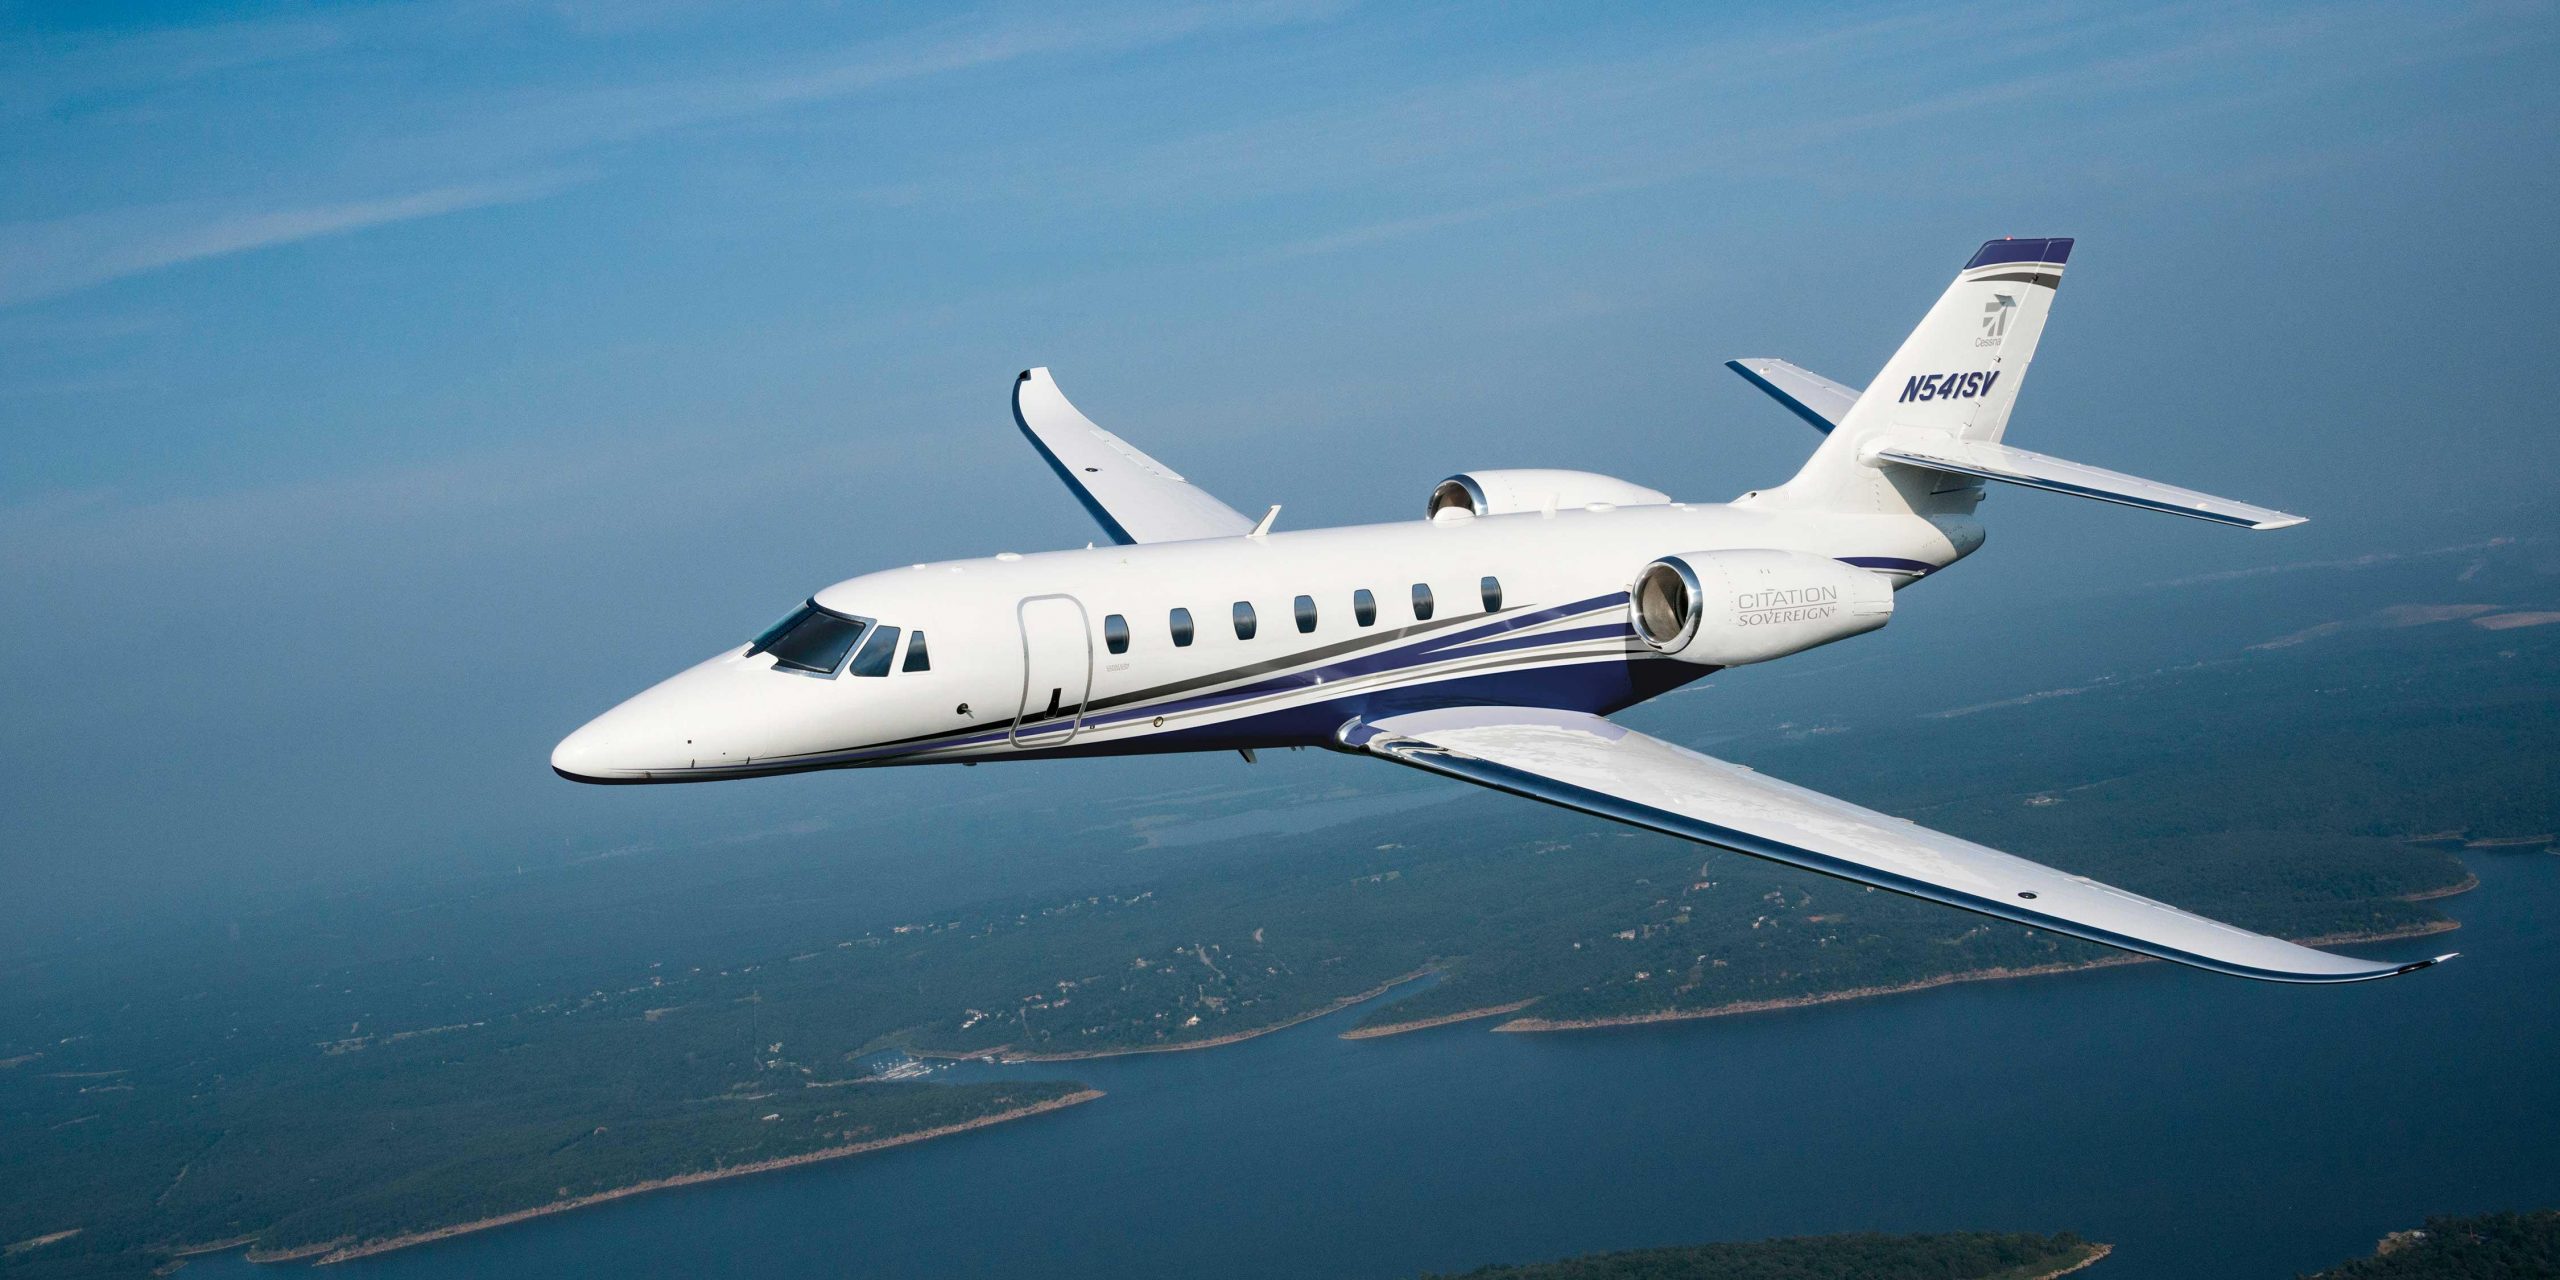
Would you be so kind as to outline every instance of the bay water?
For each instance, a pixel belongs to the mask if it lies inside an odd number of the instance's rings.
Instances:
[[[2151,963],[2055,977],[1977,983],[1787,1011],[1564,1034],[1491,1034],[1488,1021],[1362,1042],[1339,1039],[1356,1010],[1218,1049],[1006,1067],[963,1064],[952,1078],[1081,1078],[1107,1098],[1041,1117],[871,1155],[634,1198],[333,1267],[345,1278],[907,1275],[1395,1277],[1625,1247],[1859,1230],[2068,1229],[2118,1246],[2098,1280],[2292,1276],[2369,1252],[2378,1237],[2434,1214],[2560,1203],[2560,859],[2541,853],[2471,854],[2481,888],[2443,904],[2466,925],[2459,932],[2349,950],[2403,960],[2459,948],[2459,961],[2405,978],[2347,987],[2270,986]],[[199,1277],[275,1274],[232,1255],[195,1260]]]

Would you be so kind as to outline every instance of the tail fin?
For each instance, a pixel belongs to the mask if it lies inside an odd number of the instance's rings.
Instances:
[[[2073,243],[2069,238],[1993,239],[1980,247],[1795,478],[1759,498],[1768,504],[1881,514],[1958,515],[1968,514],[1980,499],[1979,478],[1872,465],[1872,446],[1887,438],[1997,442],[2004,433],[2026,369],[2033,357]]]
[[[1994,240],[1984,244],[1886,365],[1842,423],[1849,430],[1885,427],[1933,431],[1959,439],[1997,442],[2004,433],[2026,369],[2034,355],[2074,241],[2068,238]]]
[[[1743,499],[1756,505],[1856,514],[1967,516],[1980,500],[1985,479],[2249,528],[2272,529],[2303,522],[2298,516],[2001,445],[2028,364],[2033,358],[2073,242],[2069,238],[2000,239],[1984,243],[1866,390],[1847,408],[1803,469],[1785,485]],[[1807,406],[1784,383],[1737,363],[1738,370],[1803,414]]]

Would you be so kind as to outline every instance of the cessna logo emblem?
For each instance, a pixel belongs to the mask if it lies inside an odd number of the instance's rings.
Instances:
[[[2015,297],[2004,294],[1996,294],[1993,301],[1986,303],[1981,323],[1983,335],[1976,345],[1981,346],[1997,345],[2005,336],[2016,305]]]

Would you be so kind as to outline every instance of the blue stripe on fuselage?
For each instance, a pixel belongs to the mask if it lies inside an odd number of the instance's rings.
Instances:
[[[1242,746],[1322,745],[1344,720],[1380,706],[1379,714],[1449,705],[1502,704],[1552,707],[1604,714],[1678,686],[1713,669],[1640,655],[1636,661],[1574,661],[1548,667],[1477,673],[1272,709],[1224,722],[1098,742],[1077,741],[978,759],[1005,759],[1226,749]],[[1510,633],[1621,606],[1627,597],[1622,591],[1555,606],[1522,610],[1406,642],[1391,642],[1337,661],[1180,698],[1125,704],[1083,716],[1077,735],[1170,714],[1193,713],[1376,675],[1481,657],[1626,637],[1633,631],[1623,620],[1532,635]],[[1009,737],[1012,720],[947,736],[817,753],[721,775],[735,776],[881,764],[940,762],[916,757],[994,744]]]
[[[1284,707],[1213,724],[1105,741],[1077,741],[999,759],[1146,754],[1287,746],[1333,746],[1335,733],[1345,721],[1457,706],[1515,706],[1551,708],[1607,715],[1713,673],[1717,668],[1646,655],[1625,661],[1597,661],[1469,674],[1436,681]]]

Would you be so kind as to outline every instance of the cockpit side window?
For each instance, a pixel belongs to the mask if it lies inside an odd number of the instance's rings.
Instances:
[[[821,610],[812,601],[764,632],[749,649],[750,654],[770,652],[780,667],[810,673],[832,676],[868,628],[867,622]]]
[[[851,664],[850,673],[858,677],[886,677],[889,673],[902,631],[897,626],[876,625],[872,630],[869,638]]]
[[[817,611],[813,604],[805,603],[791,611],[759,633],[751,642],[746,656],[751,656],[768,651],[774,643]]]
[[[907,653],[901,668],[903,672],[924,672],[930,670],[930,660],[925,633],[919,629],[910,635]]]

